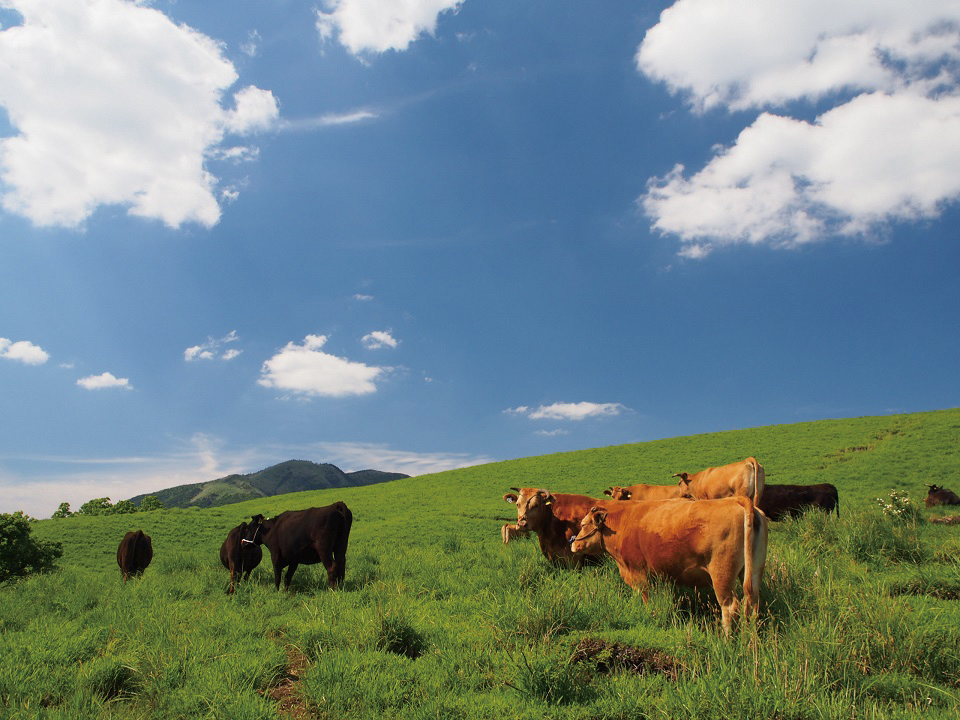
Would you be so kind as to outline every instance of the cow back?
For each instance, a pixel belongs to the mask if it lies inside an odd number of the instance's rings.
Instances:
[[[707,468],[692,475],[677,474],[683,478],[678,484],[682,492],[685,488],[695,499],[718,499],[734,496],[743,496],[749,498],[756,506],[761,501],[765,484],[765,470],[755,458],[751,457],[745,460],[718,467]]]

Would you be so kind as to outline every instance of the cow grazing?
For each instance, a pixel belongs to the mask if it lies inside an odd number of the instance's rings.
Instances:
[[[603,495],[607,495],[616,500],[658,500],[673,499],[681,497],[681,491],[678,485],[660,485],[638,484],[629,487],[613,486],[603,491]]]
[[[130,576],[141,575],[151,562],[153,555],[151,538],[140,530],[132,531],[126,533],[120,543],[117,552],[117,562],[120,568],[122,577],[125,583]]]
[[[258,566],[262,559],[262,548],[253,541],[252,536],[255,531],[248,523],[244,522],[231,530],[220,549],[220,562],[230,571],[230,582],[228,593],[233,593],[237,582],[242,578],[248,580],[252,570]]]
[[[525,488],[510,488],[515,492],[504,494],[503,500],[517,505],[518,516],[517,527],[521,531],[536,532],[542,554],[551,563],[565,563],[579,566],[583,564],[583,557],[574,558],[570,548],[570,540],[577,534],[581,518],[592,506],[603,505],[602,501],[584,495],[566,494],[552,494],[547,489]]]
[[[514,524],[504,524],[502,527],[502,538],[504,544],[508,544],[511,539],[525,539],[528,537],[529,531],[520,529]]]
[[[795,518],[812,508],[820,509],[828,514],[835,511],[839,518],[839,498],[837,489],[834,485],[827,483],[809,485],[786,485],[766,484],[760,501],[758,505],[759,509],[765,513],[770,520],[779,521],[789,516]]]
[[[941,505],[960,505],[960,497],[952,491],[934,484],[935,485],[927,485],[928,489],[928,495],[925,500],[926,507],[930,508]]]
[[[738,495],[750,498],[755,505],[759,504],[764,489],[765,479],[764,469],[755,458],[751,457],[743,461],[733,463],[720,467],[705,469],[692,475],[685,472],[678,473],[673,476],[681,478],[678,484],[682,495],[688,494],[697,499],[716,499]]]
[[[606,553],[613,557],[625,582],[642,593],[645,602],[648,597],[648,579],[650,575],[663,577],[683,585],[713,588],[721,609],[723,630],[728,636],[741,605],[734,591],[738,577],[743,585],[742,611],[745,617],[756,612],[766,557],[768,528],[765,516],[755,508],[749,498],[739,497],[693,502],[684,499],[607,504],[606,508],[592,507],[582,520],[580,530],[570,546],[576,555]]]
[[[265,519],[263,515],[254,516],[248,530],[253,542],[266,545],[270,551],[274,570],[275,586],[279,590],[282,571],[287,568],[283,587],[288,590],[293,576],[299,564],[311,564],[322,563],[327,570],[329,587],[334,590],[343,580],[345,572],[345,557],[353,518],[350,509],[342,502],[336,502],[329,506],[296,511],[286,511],[272,519]]]

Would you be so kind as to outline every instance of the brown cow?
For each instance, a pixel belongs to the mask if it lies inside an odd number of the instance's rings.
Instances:
[[[345,572],[345,558],[353,516],[346,504],[339,501],[328,506],[296,511],[286,511],[272,519],[265,519],[263,515],[254,515],[248,530],[249,539],[259,544],[266,544],[270,551],[274,569],[275,585],[278,591],[284,567],[288,568],[284,580],[284,589],[288,590],[294,573],[299,564],[311,564],[322,563],[327,570],[329,587],[334,590],[343,580]]]
[[[743,461],[733,463],[720,467],[705,469],[692,475],[685,472],[678,473],[673,476],[682,478],[678,484],[682,495],[687,493],[697,500],[708,499],[716,499],[738,495],[750,498],[755,505],[759,504],[764,489],[765,477],[764,469],[755,458],[751,457]]]
[[[960,505],[960,497],[952,491],[934,484],[935,485],[927,485],[928,489],[928,495],[925,500],[926,507],[930,508],[941,505]]]
[[[230,571],[230,583],[227,593],[232,594],[235,588],[235,584],[242,578],[248,580],[252,570],[258,566],[262,559],[262,548],[254,542],[252,535],[254,531],[245,521],[231,530],[220,549],[220,562]]]
[[[603,495],[607,495],[616,500],[658,500],[673,499],[681,497],[681,491],[678,485],[660,485],[638,484],[626,487],[613,486],[603,491]]]
[[[117,561],[120,568],[124,583],[131,576],[142,574],[152,560],[153,552],[151,538],[140,530],[130,531],[125,534],[118,547],[117,554]]]
[[[608,504],[606,508],[593,508],[583,517],[579,532],[570,546],[576,555],[608,552],[616,561],[622,578],[630,586],[641,591],[644,601],[648,598],[648,575],[655,575],[670,579],[679,584],[697,587],[712,587],[721,608],[723,632],[729,635],[740,605],[735,594],[735,583],[739,577],[743,586],[743,613],[745,617],[756,612],[761,580],[766,560],[768,527],[766,517],[746,498],[737,496],[723,499],[692,502],[686,499]]]
[[[520,529],[514,524],[504,524],[502,527],[502,538],[504,544],[508,544],[511,539],[525,539],[528,537],[529,531]]]
[[[552,494],[547,489],[525,488],[510,488],[515,492],[504,494],[503,500],[517,505],[518,517],[517,528],[524,531],[537,533],[541,551],[550,563],[567,563],[576,566],[582,565],[584,558],[574,558],[570,548],[570,541],[577,534],[581,518],[591,507],[604,504],[603,501],[583,495],[569,494]]]
[[[788,485],[766,484],[758,508],[765,513],[770,520],[779,521],[788,516],[796,518],[811,508],[816,508],[822,510],[828,514],[834,510],[839,518],[839,501],[838,490],[834,485],[827,483],[810,485]]]

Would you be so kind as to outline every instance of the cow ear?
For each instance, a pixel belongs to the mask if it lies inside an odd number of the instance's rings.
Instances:
[[[607,514],[607,510],[601,510],[594,508],[593,516],[594,522],[598,527],[603,527]]]
[[[623,490],[621,494],[621,500],[630,500],[632,497],[632,492],[627,490]]]
[[[503,499],[509,503],[516,504],[518,500],[518,495],[512,493],[504,494]]]
[[[520,489],[515,487],[514,487],[509,488],[516,493],[520,494]]]
[[[603,492],[604,495],[607,495],[612,497],[613,491],[612,493],[612,488],[607,488],[609,489],[605,489]]]
[[[545,505],[549,506],[552,505],[555,500],[555,498],[552,494],[545,490],[544,489],[545,497]]]

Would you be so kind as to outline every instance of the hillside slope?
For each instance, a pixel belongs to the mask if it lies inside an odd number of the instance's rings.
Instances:
[[[130,498],[137,505],[148,495],[154,495],[168,508],[200,507],[204,508],[215,507],[265,497],[314,490],[363,486],[409,477],[405,474],[366,470],[346,474],[335,465],[299,460],[290,460],[251,474],[235,474],[207,482],[183,485]]]

